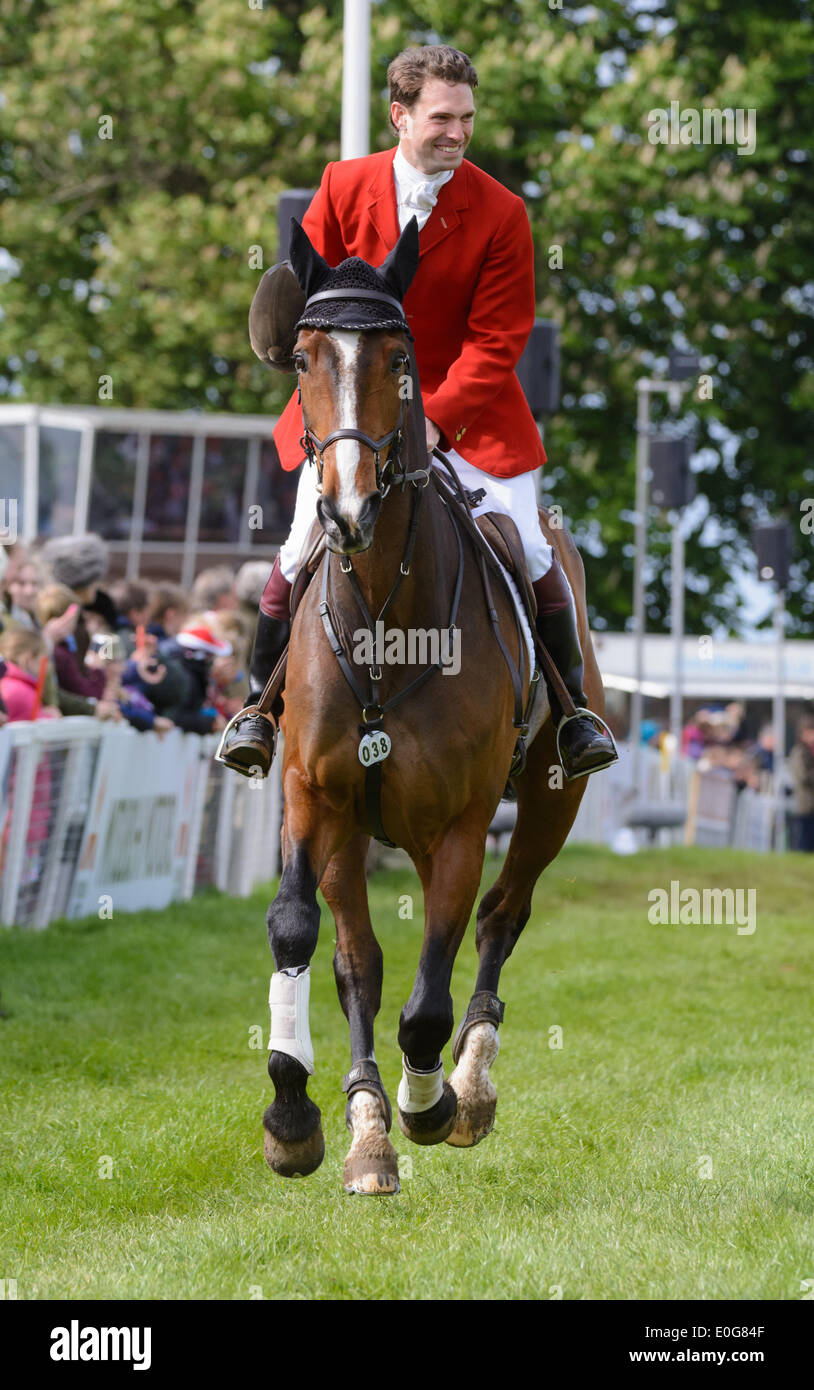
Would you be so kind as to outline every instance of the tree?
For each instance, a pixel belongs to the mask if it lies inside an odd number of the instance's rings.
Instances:
[[[449,41],[473,56],[480,78],[475,136],[468,156],[527,200],[537,251],[538,313],[559,322],[563,349],[563,406],[546,425],[550,498],[561,503],[584,550],[593,622],[618,629],[630,620],[636,377],[664,369],[670,345],[694,347],[712,383],[712,399],[692,398],[702,496],[687,549],[687,630],[738,629],[740,596],[732,573],[750,562],[750,528],[765,510],[799,522],[814,488],[811,462],[814,199],[807,134],[814,125],[813,34],[809,0],[742,0],[736,8],[720,0],[617,0],[597,8],[531,0],[383,0],[373,6],[370,147],[391,146],[384,77],[388,61],[408,43]],[[6,0],[0,168],[5,264],[0,333],[1,391],[38,400],[96,402],[99,376],[113,376],[113,404],[267,412],[280,409],[290,385],[255,363],[246,345],[246,313],[260,270],[276,258],[276,206],[282,188],[316,186],[326,160],[339,158],[342,4],[279,3],[259,10],[240,0],[80,0],[71,5]],[[673,103],[683,111],[732,108],[756,114],[755,152],[731,143],[658,144],[652,113]],[[658,631],[669,621],[669,533],[656,517],[647,623]],[[808,632],[814,601],[811,537],[801,530],[789,602],[794,632]]]

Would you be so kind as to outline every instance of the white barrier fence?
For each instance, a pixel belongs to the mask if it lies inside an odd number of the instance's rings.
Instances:
[[[654,826],[659,821],[659,808],[679,808],[683,813],[680,823],[654,831],[649,838],[661,846],[685,844],[707,847],[724,847],[771,851],[775,810],[773,796],[747,787],[739,790],[729,772],[682,757],[669,766],[656,748],[642,749],[644,780],[641,798],[635,798],[632,783],[632,761],[629,748],[619,744],[620,760],[609,769],[590,778],[569,841],[611,844],[618,832],[629,824],[636,824],[636,810],[644,806],[651,812]],[[647,839],[647,832],[637,831],[640,843]]]
[[[279,756],[269,780],[246,780],[213,761],[218,735],[203,737],[174,730],[162,737],[81,717],[12,724],[0,728],[0,924],[42,928],[56,918],[163,907],[210,885],[240,897],[279,872],[282,805]],[[739,794],[728,775],[683,760],[668,774],[657,751],[645,749],[645,800],[650,808],[679,805],[683,823],[655,831],[652,838],[661,845],[685,843],[769,850],[772,844],[773,804],[770,797],[745,788]],[[589,780],[570,840],[609,844],[629,820],[632,806],[631,761],[623,747],[618,765]]]
[[[266,781],[243,779],[213,761],[217,735],[201,736],[174,730],[162,736],[77,717],[7,725],[0,729],[0,923],[41,928],[57,917],[77,917],[119,909],[159,908],[210,885],[241,897],[278,872],[281,813],[280,771]]]

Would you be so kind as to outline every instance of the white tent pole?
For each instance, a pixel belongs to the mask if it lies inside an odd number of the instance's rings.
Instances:
[[[370,53],[370,0],[345,0],[344,9],[342,110],[341,135],[341,156],[343,160],[364,156],[369,153]]]

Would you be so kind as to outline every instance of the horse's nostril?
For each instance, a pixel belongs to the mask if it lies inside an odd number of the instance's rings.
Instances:
[[[360,510],[357,520],[357,526],[359,530],[367,530],[375,525],[381,505],[382,498],[378,491],[368,495]]]
[[[327,524],[338,532],[343,538],[349,534],[349,528],[345,520],[336,510],[330,499],[322,497],[317,501],[317,514],[322,525]]]

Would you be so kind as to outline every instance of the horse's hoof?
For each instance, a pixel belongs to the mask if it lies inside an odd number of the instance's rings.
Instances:
[[[397,1156],[391,1147],[390,1153],[350,1155],[344,1162],[343,1181],[344,1190],[349,1194],[368,1195],[394,1195],[400,1192]]]
[[[455,1093],[448,1081],[444,1081],[442,1097],[430,1109],[421,1112],[407,1113],[398,1108],[398,1119],[400,1128],[407,1138],[418,1145],[433,1145],[445,1141],[455,1124],[458,1101]]]
[[[446,1143],[456,1147],[471,1147],[477,1144],[489,1134],[494,1127],[497,1102],[496,1096],[494,1100],[481,1102],[471,1106],[459,1098],[456,1124],[446,1139]]]
[[[351,1095],[347,1109],[347,1122],[353,1136],[353,1143],[344,1163],[343,1183],[345,1192],[362,1195],[393,1195],[400,1191],[397,1155],[389,1139],[386,1128],[385,1108],[380,1096],[370,1091],[360,1090]]]
[[[277,1174],[284,1177],[307,1176],[316,1170],[322,1162],[325,1154],[325,1143],[320,1121],[320,1111],[316,1107],[316,1126],[306,1138],[283,1140],[275,1136],[268,1127],[268,1109],[264,1118],[264,1153],[267,1164]]]
[[[490,1022],[480,1021],[470,1026],[465,1035],[457,1066],[450,1076],[450,1083],[458,1098],[457,1122],[445,1142],[457,1147],[472,1147],[488,1135],[494,1126],[497,1101],[497,1091],[490,1079],[489,1070],[498,1055],[499,1039],[496,1028]]]

